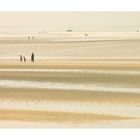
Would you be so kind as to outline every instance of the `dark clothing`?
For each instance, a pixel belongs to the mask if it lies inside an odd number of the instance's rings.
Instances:
[[[20,56],[20,60],[22,63],[22,59],[23,59],[21,54]]]
[[[26,62],[26,57],[24,55],[23,59],[24,57],[24,62]]]
[[[31,62],[34,62],[34,53],[32,53],[31,56]]]

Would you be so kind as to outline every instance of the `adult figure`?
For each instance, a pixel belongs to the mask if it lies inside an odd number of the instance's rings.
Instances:
[[[25,64],[26,62],[26,57],[25,56],[23,57]]]
[[[21,54],[20,57],[20,62],[22,62],[23,58]]]
[[[28,36],[28,40],[30,40],[30,36]]]
[[[31,55],[31,62],[34,62],[34,57],[35,57],[33,52]]]

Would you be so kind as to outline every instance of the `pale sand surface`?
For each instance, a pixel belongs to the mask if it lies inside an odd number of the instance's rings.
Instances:
[[[23,110],[0,110],[0,119],[3,120],[13,120],[30,121],[44,121],[61,122],[59,123],[64,122],[66,123],[70,121],[71,122],[81,122],[81,123],[85,121],[85,122],[92,121],[110,120],[114,120],[129,119],[126,117],[124,117],[109,115],[91,114],[87,113],[78,113],[72,112],[74,113],[68,112],[58,112],[52,111],[54,112],[48,111],[41,111]]]
[[[28,126],[32,128],[41,127],[121,127],[139,127],[139,125],[135,122],[139,122],[139,118],[140,94],[134,92],[130,93],[124,92],[125,93],[117,92],[111,92],[103,91],[105,92],[93,91],[74,90],[58,89],[49,89],[27,88],[7,88],[1,87],[0,92],[0,98],[1,102],[0,109],[0,117],[1,121],[0,126],[5,128],[4,123],[8,127],[23,127],[27,128]],[[1,71],[0,74],[1,80],[4,79],[14,80],[12,79],[20,80],[43,81],[48,80],[52,82],[64,82],[62,81],[73,83],[90,83],[94,82],[105,83],[114,83],[114,85],[118,85],[120,83],[128,86],[125,88],[135,87],[139,88],[139,82],[140,80],[139,75],[130,75],[128,74],[118,75],[106,73],[96,74],[81,73],[61,72],[24,72],[18,71],[20,72],[10,71]],[[34,64],[29,63],[25,64],[21,64],[16,62],[12,62],[4,63],[1,61],[0,65],[0,69],[37,69],[35,68],[42,69],[81,69],[81,66],[85,68],[85,69],[110,70],[110,69],[114,71],[120,69],[119,65],[110,64],[100,67],[100,64],[96,65],[96,64],[87,65],[91,68],[86,67],[86,63],[82,62],[82,65],[78,64],[72,65],[69,67],[71,62],[66,63],[63,68],[63,63],[59,62],[51,63],[49,64],[45,62],[37,62]],[[139,65],[127,64],[125,66],[121,65],[121,70],[133,71],[139,71]],[[52,106],[54,103],[54,106],[49,108],[48,112],[47,110],[48,106]],[[92,105],[95,107],[93,109],[87,105]],[[42,102],[42,107],[37,103]],[[59,111],[59,105],[61,108],[62,111]],[[32,102],[36,104],[31,105]],[[42,68],[39,68],[41,64]],[[21,105],[24,103],[26,105]],[[40,111],[38,110],[40,107]]]
[[[89,127],[87,128],[94,127],[121,127],[139,127],[139,124],[135,125],[136,124],[135,122],[139,123],[139,120],[124,117],[109,115],[93,114],[77,113],[57,112],[42,111],[44,112],[38,111],[34,111],[8,110],[0,110],[0,127],[3,128],[8,128],[6,127],[13,128],[44,128],[49,127],[58,128],[79,127]],[[118,122],[118,124],[120,123],[122,125],[117,125]],[[128,122],[126,121],[129,120],[130,122],[131,123]],[[127,124],[128,125],[124,124],[127,122]]]
[[[78,35],[76,33],[68,34],[70,33],[66,33],[63,35],[59,34],[55,36],[50,37],[48,33],[46,36],[41,36],[40,38],[36,37],[35,36],[35,40],[27,40],[27,36],[25,37],[10,37],[10,39],[5,37],[1,37],[0,40],[0,59],[5,58],[14,58],[18,59],[20,54],[24,55],[29,59],[30,56],[32,52],[34,52],[36,57],[40,59],[42,58],[49,57],[77,57],[75,58],[84,57],[124,57],[122,58],[129,57],[139,57],[140,49],[139,44],[140,46],[140,34],[138,33],[93,33],[95,34],[89,33],[89,37],[84,37],[84,33]],[[73,36],[73,34],[76,34],[76,36]]]
[[[21,99],[26,101],[31,100],[42,100],[50,101],[48,100],[59,101],[72,101],[74,102],[79,101],[83,102],[100,103],[120,103],[131,104],[140,105],[140,94],[136,94],[134,93],[130,94],[124,93],[125,94],[113,92],[103,92],[93,91],[95,92],[89,91],[85,91],[87,92],[80,90],[82,91],[68,90],[49,89],[43,89],[7,89],[1,88],[0,91],[0,98],[3,99],[7,98],[10,99],[14,99],[19,100]]]
[[[7,120],[9,121],[2,120],[1,122],[0,120],[0,127],[3,128],[7,128],[8,125],[8,128],[47,128],[45,127],[50,128],[93,128],[93,123],[85,122],[87,123],[78,123],[78,122],[74,124],[70,122],[69,121],[66,125],[66,123],[61,122],[61,124],[56,122],[52,123],[54,122],[40,122],[18,121],[19,120],[15,121],[11,121]],[[113,121],[103,121],[99,122],[99,121],[96,123],[94,123],[94,128],[139,128],[140,126],[140,120],[115,120],[115,122]]]
[[[73,36],[72,37],[64,35],[60,37],[56,36],[49,36],[42,39],[37,38],[37,40],[31,41],[21,38],[18,41],[17,38],[0,39],[0,127],[23,127],[27,128],[48,127],[106,127],[140,127],[140,57],[140,45],[139,34],[125,35],[118,34],[114,36],[110,36],[110,34],[100,35],[96,34],[88,38],[84,38],[78,35],[77,37]],[[25,55],[27,58],[27,63],[19,63],[19,54]],[[33,51],[35,54],[35,63],[30,63],[30,55]]]
[[[19,42],[16,37],[11,39],[12,40],[0,40],[0,56],[3,57],[14,57],[19,58],[17,57],[21,54],[25,55],[29,57],[32,52],[36,53],[37,58],[48,57],[139,57],[140,47],[139,49],[140,41],[139,39],[140,35],[139,33],[135,34],[131,33],[131,36],[126,34],[123,38],[121,35],[121,33],[117,35],[118,37],[113,37],[110,35],[106,40],[106,35],[109,33],[105,33],[105,36],[98,36],[100,37],[99,41],[96,37],[96,34],[93,36],[85,38],[84,36],[82,37],[72,37],[71,39],[70,35],[68,36],[58,37],[60,36],[52,37],[51,39],[47,36],[46,36],[42,39],[38,39],[38,38],[33,41],[29,41],[22,38],[21,38]],[[120,39],[118,39],[119,36]]]

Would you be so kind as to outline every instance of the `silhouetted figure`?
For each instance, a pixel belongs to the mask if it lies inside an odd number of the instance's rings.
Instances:
[[[21,54],[20,57],[20,62],[22,62],[23,58]]]
[[[85,34],[85,37],[89,36],[87,35],[89,34]]]
[[[23,59],[26,64],[26,57],[24,55]]]
[[[28,36],[28,40],[30,40],[30,36]]]
[[[34,53],[32,53],[31,56],[31,62],[34,62]]]

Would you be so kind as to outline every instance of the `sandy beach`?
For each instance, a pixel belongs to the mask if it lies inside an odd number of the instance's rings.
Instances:
[[[132,37],[127,35],[122,34],[121,41],[119,37],[120,33],[117,39],[112,39],[111,36],[100,36],[94,40],[95,35],[94,34],[86,40],[80,36],[76,37],[71,36],[66,38],[62,35],[57,38],[57,36],[50,36],[42,40],[38,39],[28,42],[23,38],[19,40],[16,38],[9,40],[0,40],[0,127],[24,127],[26,128],[31,127],[35,128],[42,127],[90,127],[94,128],[99,127],[99,128],[104,127],[106,128],[119,127],[127,128],[132,127],[140,127],[140,81],[140,46],[139,34]],[[27,63],[19,62],[19,55],[22,54],[27,56]],[[30,56],[31,52],[35,52],[35,63],[30,63]]]

